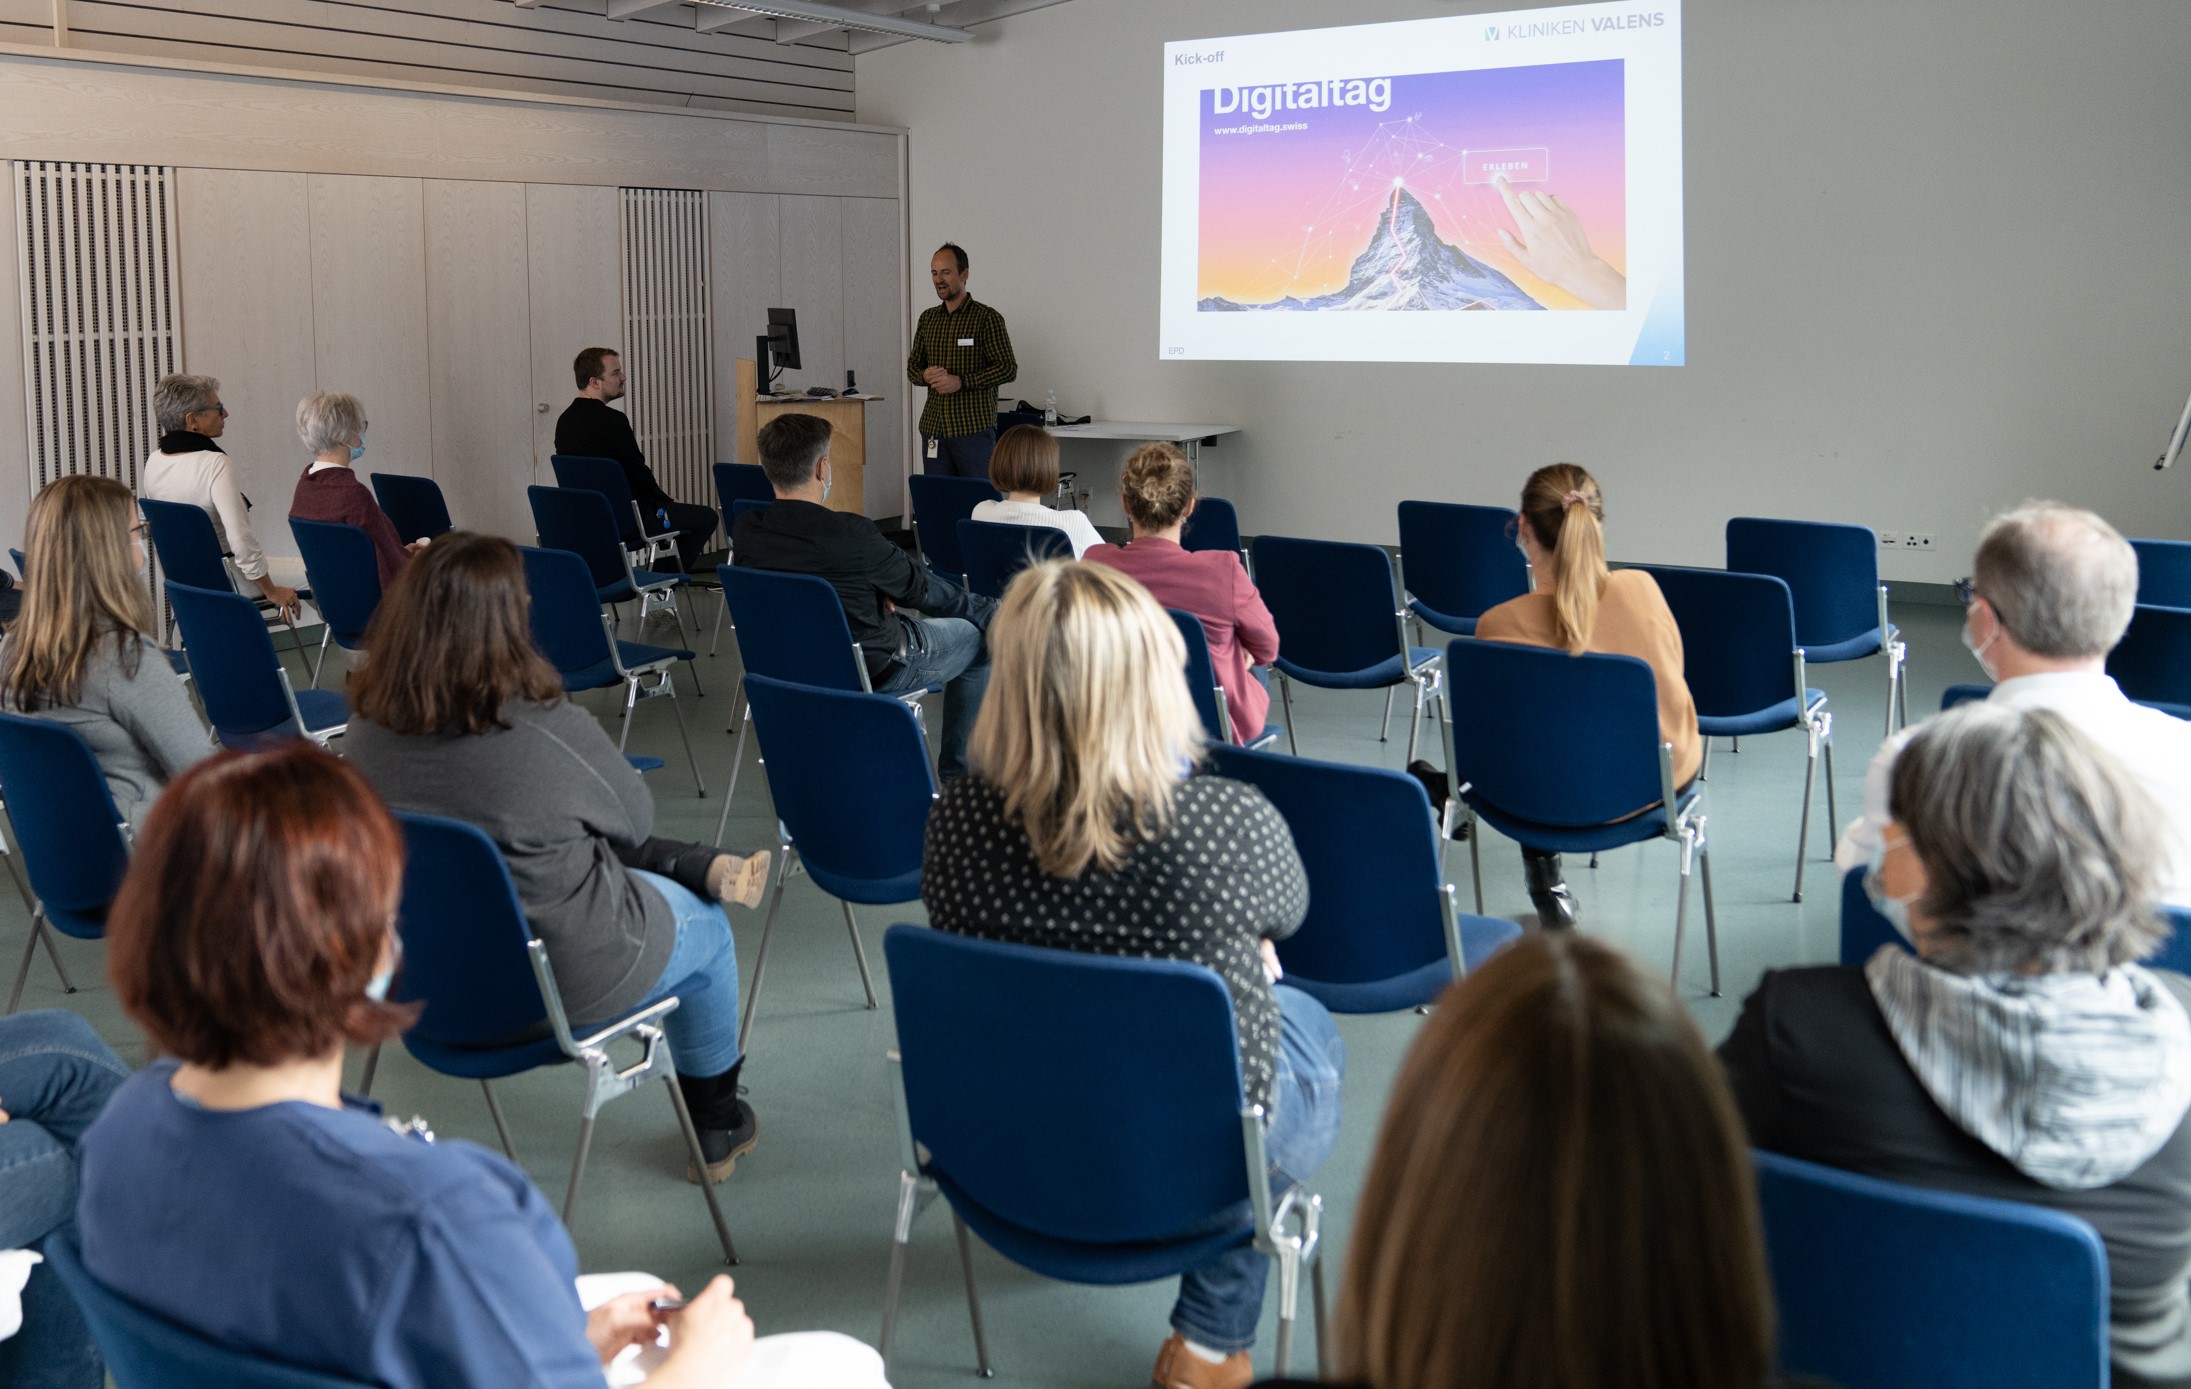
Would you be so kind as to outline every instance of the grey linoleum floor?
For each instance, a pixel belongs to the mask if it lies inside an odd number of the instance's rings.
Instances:
[[[895,1122],[884,1055],[893,1033],[879,937],[890,922],[924,920],[919,905],[864,911],[861,922],[882,1008],[866,1012],[838,906],[801,877],[787,891],[745,1073],[762,1141],[720,1190],[744,1262],[733,1274],[761,1332],[832,1328],[872,1342],[878,1337],[896,1192]],[[1834,957],[1838,898],[1822,789],[1816,800],[1805,902],[1790,903],[1804,762],[1803,738],[1787,733],[1716,747],[1707,788],[1723,976],[1723,996],[1708,997],[1700,899],[1693,901],[1681,992],[1715,1041],[1762,970]],[[698,1190],[682,1181],[685,1160],[667,1099],[657,1086],[615,1102],[601,1117],[573,1233],[585,1271],[645,1269],[692,1288],[719,1268],[719,1254]],[[1106,1289],[1055,1284],[1019,1270],[977,1245],[975,1255],[998,1381],[1024,1385],[1142,1385],[1165,1329],[1172,1284]],[[664,756],[670,765],[652,775],[660,833],[706,840],[714,829],[733,746],[724,729],[739,668],[729,639],[720,657],[699,661],[705,696],[681,700],[709,788],[695,798],[669,710],[661,701],[639,708],[630,748]],[[967,1383],[975,1363],[947,1214],[939,1204],[914,1228],[893,1379],[909,1389]],[[1340,1019],[1349,1054],[1345,1125],[1336,1151],[1312,1184],[1322,1193],[1333,1290],[1384,1098],[1420,1019],[1402,1014]],[[1657,842],[1606,854],[1597,870],[1569,861],[1585,929],[1664,969],[1671,957],[1677,864],[1673,846]],[[575,1137],[580,1076],[558,1067],[497,1084],[524,1165],[541,1188],[560,1202]],[[1811,670],[1834,710],[1841,817],[1858,812],[1864,766],[1882,737],[1885,662],[1876,658]],[[1391,742],[1378,741],[1378,694],[1296,690],[1295,709],[1304,755],[1398,767],[1404,764],[1404,714],[1395,714]],[[382,1062],[375,1094],[397,1115],[422,1114],[442,1138],[496,1144],[477,1086],[437,1076],[392,1048]],[[64,998],[44,957],[35,962],[24,1006],[75,1008],[127,1058],[140,1060],[143,1047],[102,981],[103,946],[63,940],[60,949],[81,990]],[[1898,602],[1894,615],[1910,641],[1913,717],[1935,708],[1945,684],[1982,678],[1957,642],[1958,609]],[[741,851],[774,845],[765,784],[749,749],[726,844]],[[1495,839],[1484,846],[1487,912],[1516,916],[1528,910],[1517,852]],[[14,893],[0,894],[0,958],[14,965],[28,919]],[[733,907],[742,974],[749,976],[762,915]],[[1274,1278],[1256,1364],[1269,1373],[1276,1325]],[[1466,847],[1455,845],[1449,864],[1464,906],[1470,901]],[[1293,1369],[1313,1368],[1306,1294]],[[695,601],[704,634],[715,613],[709,595]],[[667,620],[656,619],[647,639],[669,640]]]

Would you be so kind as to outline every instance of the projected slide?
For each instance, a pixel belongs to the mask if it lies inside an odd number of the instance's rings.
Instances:
[[[1683,362],[1679,32],[1676,4],[1591,5],[1169,44],[1166,49],[1161,354],[1170,359],[1259,359],[1676,365]]]

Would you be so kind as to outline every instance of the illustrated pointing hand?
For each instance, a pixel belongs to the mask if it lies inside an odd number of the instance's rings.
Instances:
[[[1578,215],[1555,194],[1515,190],[1503,173],[1492,180],[1518,231],[1497,230],[1501,242],[1520,264],[1543,280],[1576,296],[1593,309],[1624,309],[1626,305],[1626,278],[1592,250]]]

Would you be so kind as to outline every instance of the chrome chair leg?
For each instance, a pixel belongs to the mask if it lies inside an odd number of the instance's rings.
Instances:
[[[934,1198],[934,1189],[913,1172],[901,1170],[899,1196],[894,1226],[891,1260],[886,1286],[886,1297],[882,1328],[877,1347],[888,1372],[893,1348],[896,1317],[902,1286],[905,1255],[912,1225],[926,1204]]]
[[[1802,900],[1802,889],[1807,856],[1808,835],[1815,781],[1818,768],[1819,742],[1816,729],[1812,727],[1808,733],[1808,754],[1800,820],[1798,853],[1794,888],[1792,900],[1799,904]]]
[[[706,1161],[695,1126],[673,1070],[662,1078],[669,1091],[682,1134],[695,1172],[701,1175],[700,1185],[727,1264],[736,1267],[739,1262],[732,1236],[712,1183],[705,1179]]]
[[[1291,1245],[1281,1244],[1277,1252],[1279,1279],[1279,1320],[1274,1360],[1274,1377],[1284,1379],[1288,1365],[1297,1311],[1299,1274],[1299,1250]]]
[[[590,1115],[581,1119],[577,1147],[562,1213],[562,1220],[567,1230],[571,1226],[574,1209],[589,1154],[595,1120]]]
[[[1469,831],[1468,835],[1471,869],[1474,888],[1475,911],[1478,916],[1484,915],[1484,898],[1480,857],[1480,839],[1482,831],[1480,823],[1470,811],[1468,818]]]
[[[1294,755],[1299,756],[1296,720],[1291,706],[1290,693],[1290,682],[1282,672],[1274,671],[1279,686],[1290,752]]]
[[[377,1068],[381,1053],[381,1044],[376,1043],[367,1051],[357,1092],[360,1098],[369,1098],[377,1072]]]
[[[788,873],[791,845],[785,843],[780,846],[777,864],[777,880],[764,922],[763,933],[756,953],[753,977],[740,1017],[738,1043],[740,1055],[747,1051],[747,1040],[757,1012],[758,999],[765,972],[765,964],[774,924],[778,915]]]
[[[689,731],[668,672],[664,671],[662,676],[663,686],[670,692],[668,698],[679,729],[681,740],[687,753],[689,765],[695,780],[696,796],[704,798],[706,793],[695,753],[690,740]]]
[[[994,1378],[994,1370],[990,1360],[984,1324],[971,1262],[970,1241],[966,1226],[954,1209],[952,1214],[971,1322],[977,1353],[978,1376],[985,1379]]]
[[[1412,763],[1415,759],[1418,744],[1419,728],[1422,716],[1425,698],[1424,684],[1420,682],[1410,682],[1415,685],[1408,743],[1407,762]]]
[[[1836,836],[1840,831],[1837,809],[1834,765],[1834,749],[1829,713],[1822,738],[1825,767],[1826,790],[1829,808],[1829,823],[1827,828],[1828,854],[1830,858]]]
[[[328,643],[331,636],[331,627],[323,625],[323,635],[319,648],[317,660],[312,669],[312,676],[309,688],[317,689],[326,658]]]
[[[1721,984],[1716,929],[1716,918],[1709,865],[1709,853],[1704,824],[1700,820],[1697,827],[1698,841],[1698,862],[1703,894],[1712,998],[1721,996]]]
[[[513,1140],[501,1108],[488,1080],[483,1079],[480,1083],[500,1141],[505,1153],[514,1164],[518,1162]],[[571,1192],[575,1195],[577,1177],[574,1170]],[[585,1149],[582,1144],[580,1151],[580,1163],[584,1161]],[[565,1212],[566,1224],[569,1216],[569,1203],[567,1200]]]
[[[717,655],[722,627],[727,610],[727,600],[719,605],[718,616],[715,623],[708,656],[712,659]]]
[[[721,848],[727,828],[727,823],[738,780],[750,725],[750,716],[740,723],[729,782],[713,843],[716,848]]]
[[[1328,1344],[1324,1261],[1320,1252],[1311,1265],[1311,1272],[1314,1328],[1316,1340],[1318,1378],[1328,1382],[1331,1372]]]
[[[77,993],[77,988],[73,983],[58,952],[53,933],[48,924],[41,920],[39,930],[39,934],[44,944],[49,960],[53,965],[61,983],[64,995]]]
[[[42,931],[42,918],[34,916],[5,1012],[11,1016],[18,1008],[36,950],[39,937]]]
[[[1677,897],[1677,912],[1670,982],[1678,992],[1685,931],[1685,925],[1694,855],[1695,841],[1685,829],[1679,837],[1679,885]]]
[[[1703,749],[1698,778],[1698,782],[1707,782],[1709,777],[1709,766],[1712,753],[1713,743],[1711,738],[1707,737],[1703,740]]]
[[[866,1010],[876,1010],[878,1006],[869,968],[851,904],[840,899],[847,928],[852,941],[866,999]]]
[[[1396,687],[1392,686],[1387,686],[1380,732],[1380,742],[1389,741],[1389,724]]]

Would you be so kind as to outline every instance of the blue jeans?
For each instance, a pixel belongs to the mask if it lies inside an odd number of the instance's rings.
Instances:
[[[932,684],[944,685],[941,746],[938,750],[938,776],[946,784],[967,774],[966,749],[991,674],[984,636],[996,606],[995,600],[969,592],[953,582],[931,573],[920,616],[913,619],[904,663],[875,687],[879,693],[901,693],[921,690]]]
[[[83,1020],[70,1012],[45,1010],[0,1019],[0,1106],[10,1117],[0,1128],[0,1248],[41,1248],[47,1235],[73,1228],[77,1191],[77,1142],[129,1072]],[[49,1266],[35,1267],[23,1295],[24,1324],[18,1335],[0,1343],[0,1384],[31,1389],[101,1389],[105,1371],[80,1312]]]
[[[923,470],[925,474],[988,479],[990,462],[998,437],[997,429],[993,426],[977,433],[951,437],[923,435]],[[934,456],[929,455],[927,447],[932,444],[936,447]]]
[[[662,1022],[680,1074],[697,1078],[721,1075],[738,1062],[739,981],[731,926],[720,904],[706,900],[666,876],[630,868],[631,875],[666,901],[676,919],[676,940],[662,976],[641,1006],[675,995],[681,1005]]]
[[[1345,1067],[1345,1047],[1329,1011],[1313,997],[1282,983],[1272,987],[1280,1011],[1281,1042],[1266,1120],[1266,1147],[1273,1198],[1314,1173],[1335,1146],[1341,1119],[1341,1082]],[[1271,1259],[1250,1245],[1242,1245],[1183,1275],[1170,1322],[1175,1330],[1205,1348],[1231,1353],[1253,1347]]]

